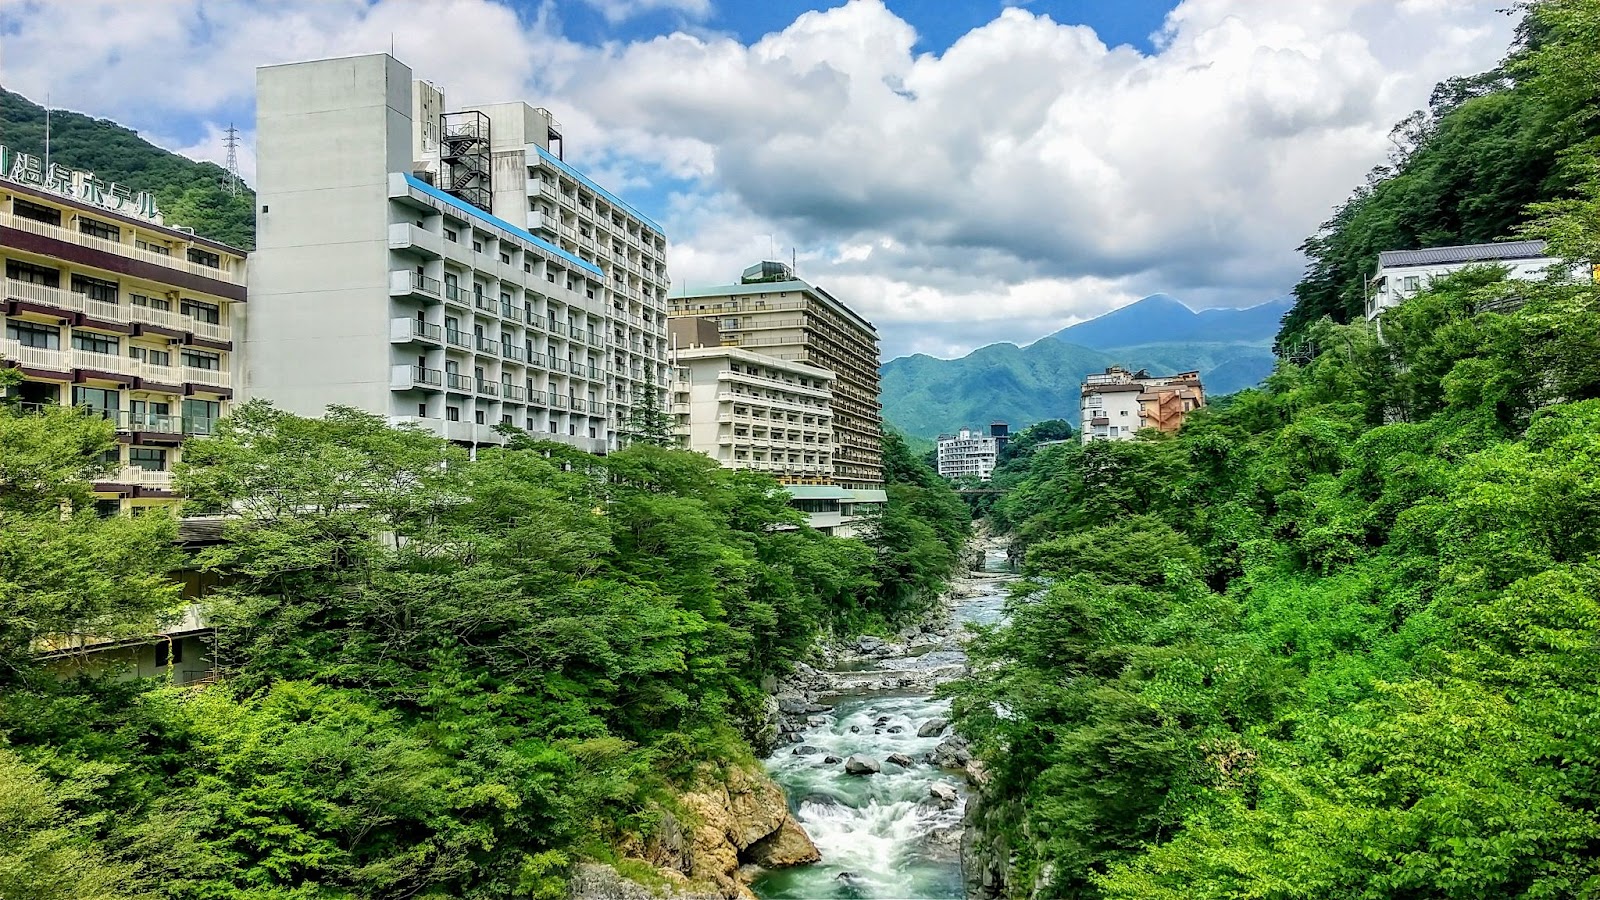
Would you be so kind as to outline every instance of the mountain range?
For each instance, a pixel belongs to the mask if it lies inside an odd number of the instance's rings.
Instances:
[[[1293,304],[1292,298],[1275,299],[1249,308],[1194,311],[1170,295],[1155,294],[1102,316],[1068,327],[1024,347],[1008,343],[986,346],[958,359],[940,359],[920,354],[891,360],[880,367],[884,420],[908,435],[927,439],[963,426],[982,426],[994,421],[1006,421],[1015,429],[1044,419],[1064,418],[1076,425],[1080,384],[1085,376],[1116,364],[1161,374],[1198,369],[1208,396],[1218,396],[1255,385],[1272,371],[1275,360],[1271,347],[1281,319]]]

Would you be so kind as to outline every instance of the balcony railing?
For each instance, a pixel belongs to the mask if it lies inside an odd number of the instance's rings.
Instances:
[[[127,466],[122,468],[107,480],[112,483],[161,490],[170,490],[174,483],[173,472],[164,470],[149,470],[136,466]]]
[[[444,376],[444,386],[449,390],[467,393],[472,392],[475,383],[473,378],[454,372],[445,371]]]
[[[391,389],[404,390],[416,388],[437,388],[441,385],[442,374],[441,370],[412,365],[402,365],[393,367],[391,375]]]
[[[486,380],[477,380],[476,385],[476,389],[477,393],[487,396],[499,396],[499,385],[494,382]]]
[[[398,317],[391,320],[391,334],[390,338],[392,342],[408,342],[414,340],[419,340],[437,343],[441,341],[443,332],[441,326],[412,318]]]
[[[444,286],[444,298],[447,303],[459,306],[466,308],[470,307],[469,292],[462,290],[459,285],[446,283]]]
[[[499,307],[499,313],[502,318],[516,322],[523,322],[523,310],[515,305],[506,302],[502,302]]]
[[[464,349],[471,349],[472,345],[471,336],[463,331],[454,329],[444,331],[446,343],[454,347],[458,347]]]
[[[502,349],[502,355],[507,359],[519,362],[525,361],[526,354],[525,349],[510,342],[503,342]]]
[[[187,332],[213,340],[231,341],[231,328],[225,324],[206,322],[177,311],[130,303],[125,304],[94,299],[80,293],[13,279],[5,279],[5,289],[7,298],[38,304],[67,312],[78,312],[98,320],[123,324],[147,324]]]
[[[501,347],[500,342],[483,336],[476,336],[475,341],[477,351],[493,354],[499,354]]]
[[[194,262],[176,254],[162,254],[107,239],[91,236],[74,230],[0,212],[0,225],[66,242],[181,271],[234,284],[244,284],[243,271],[236,273],[226,268],[217,268]]]
[[[414,294],[434,299],[440,298],[443,293],[443,286],[439,280],[413,271],[397,270],[390,272],[390,295],[401,296],[408,294]]]

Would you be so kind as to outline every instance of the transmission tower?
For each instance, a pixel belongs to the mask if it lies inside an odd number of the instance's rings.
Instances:
[[[225,145],[227,150],[226,167],[229,176],[228,181],[228,187],[231,196],[237,196],[241,179],[238,166],[238,158],[239,134],[235,126],[231,122],[225,134]]]

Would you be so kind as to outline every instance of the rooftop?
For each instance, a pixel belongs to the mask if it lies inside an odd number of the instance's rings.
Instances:
[[[1542,240],[1517,241],[1440,247],[1430,249],[1382,251],[1379,255],[1379,268],[1530,259],[1545,257],[1546,245]]]
[[[668,302],[689,299],[719,299],[791,292],[808,292],[828,303],[875,335],[876,331],[872,323],[862,317],[825,290],[798,279],[765,283],[747,283],[716,285],[694,288],[685,285],[682,291],[669,295]],[[715,315],[715,310],[707,310],[706,315]]]

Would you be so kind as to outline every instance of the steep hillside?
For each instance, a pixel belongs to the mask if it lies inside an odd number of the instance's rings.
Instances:
[[[213,163],[195,161],[152,145],[132,130],[110,121],[57,109],[50,116],[51,160],[71,168],[91,171],[108,182],[119,182],[154,194],[168,224],[192,227],[200,235],[250,250],[254,245],[254,192],[242,186],[238,197],[229,195],[225,170]],[[0,143],[15,151],[43,156],[46,110],[19,94],[0,88]]]

